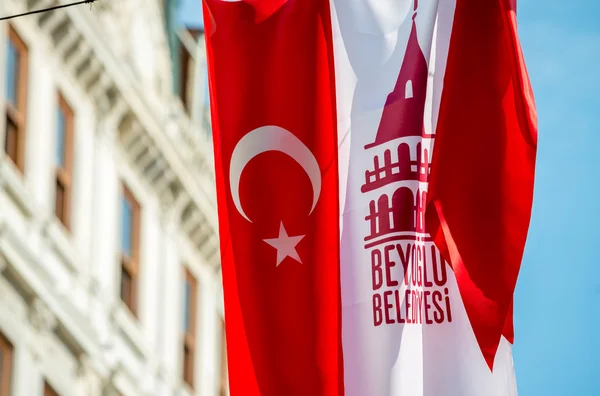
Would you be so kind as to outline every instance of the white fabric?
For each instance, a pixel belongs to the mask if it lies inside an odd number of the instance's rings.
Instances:
[[[414,158],[418,142],[431,153],[433,139],[418,137],[401,138],[370,149],[364,146],[374,142],[387,96],[394,88],[404,56],[412,24],[413,0],[332,0],[332,10],[336,65],[339,135],[341,227],[341,244],[344,369],[346,396],[512,396],[517,394],[510,343],[503,339],[496,359],[493,374],[488,368],[479,349],[463,306],[452,271],[446,263],[447,283],[441,286],[411,287],[417,293],[436,292],[450,300],[452,320],[437,324],[390,324],[374,325],[373,294],[398,290],[404,296],[406,286],[386,287],[374,291],[372,284],[372,248],[365,248],[365,238],[369,233],[369,224],[364,218],[369,215],[369,203],[386,193],[390,198],[398,187],[409,187],[413,193],[427,190],[427,183],[414,180],[394,182],[370,192],[362,193],[366,170],[374,169],[374,156],[382,158],[386,149],[394,153],[400,143],[408,143]],[[455,0],[419,0],[416,21],[419,44],[428,62],[429,74],[424,121],[425,133],[431,133],[436,123],[455,4]],[[393,279],[401,281],[404,273],[399,252],[389,250],[390,260],[396,263],[390,270]],[[431,242],[416,242],[430,255]],[[431,281],[433,269],[430,256],[426,266]],[[394,241],[404,249],[408,241]],[[406,92],[413,94],[412,81]],[[384,243],[377,247],[384,253]]]

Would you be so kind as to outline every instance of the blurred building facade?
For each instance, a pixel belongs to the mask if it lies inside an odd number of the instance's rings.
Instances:
[[[199,395],[227,395],[223,314],[212,152],[208,115],[202,29],[176,29],[173,20],[175,2],[167,0],[100,1],[91,6],[86,5],[0,22],[0,102],[4,113],[0,120],[0,350],[0,396]],[[64,2],[58,0],[1,0],[0,15],[9,15]]]

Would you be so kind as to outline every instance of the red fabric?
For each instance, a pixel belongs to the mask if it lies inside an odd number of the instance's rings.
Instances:
[[[537,139],[537,122],[533,96],[518,38],[513,0],[457,0],[439,115],[429,188],[427,215],[428,227],[437,245],[453,267],[467,314],[484,357],[491,369],[502,334],[512,342],[512,300],[526,241],[532,207]]]
[[[224,2],[220,0],[204,0],[204,14],[210,36],[206,38],[215,154],[215,161],[224,291],[230,389],[233,396],[310,396],[343,394],[339,260],[339,216],[334,65],[329,0],[288,0],[266,19],[256,24],[256,10],[244,2]],[[286,129],[303,142],[317,160],[322,176],[321,192],[314,211],[309,214],[313,200],[313,189],[307,174],[299,164],[281,152],[267,151],[251,159],[242,173],[239,190],[243,209],[251,221],[246,220],[236,209],[230,187],[230,161],[234,148],[244,135],[264,125],[275,125]],[[276,267],[277,250],[263,240],[277,238],[281,221],[289,236],[305,235],[296,247],[301,263],[288,256]]]

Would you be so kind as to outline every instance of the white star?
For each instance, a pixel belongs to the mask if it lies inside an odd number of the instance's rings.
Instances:
[[[269,239],[264,239],[264,243],[265,242],[273,247],[277,250],[277,266],[288,256],[294,259],[300,263],[302,262],[296,250],[296,246],[305,235],[289,237],[287,233],[282,222],[280,224],[279,235],[277,238]]]

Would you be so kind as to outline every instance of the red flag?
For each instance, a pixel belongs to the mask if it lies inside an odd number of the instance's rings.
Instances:
[[[329,0],[308,0],[227,2],[219,0],[205,0],[204,13],[208,31],[207,44],[223,275],[230,388],[232,395],[314,396],[343,394],[339,264],[339,218],[334,65]]]
[[[512,341],[512,300],[525,245],[532,207],[537,139],[537,123],[533,96],[517,34],[514,0],[457,0],[447,62],[429,185],[428,228],[438,247],[451,263],[470,322],[488,365],[492,368],[501,335]]]

